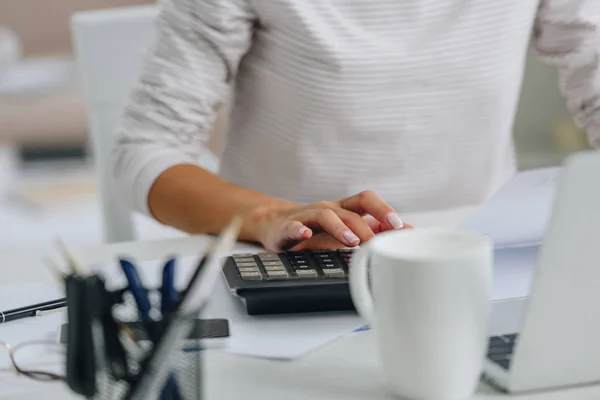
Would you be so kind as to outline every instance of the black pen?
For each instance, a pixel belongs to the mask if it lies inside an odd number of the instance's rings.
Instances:
[[[59,308],[66,307],[67,303],[66,298],[58,299],[46,302],[23,307],[10,310],[2,312],[0,312],[0,323],[2,323],[25,318],[30,317],[34,317],[40,314],[38,313],[54,310]]]

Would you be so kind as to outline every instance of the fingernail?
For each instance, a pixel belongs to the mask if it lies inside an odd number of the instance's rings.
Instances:
[[[308,228],[303,226],[304,227],[301,227],[298,231],[299,236],[301,237],[305,234],[304,233],[308,231]]]
[[[404,227],[403,223],[397,214],[392,212],[387,215],[387,220],[394,229],[400,229]]]
[[[350,231],[346,231],[343,235],[344,239],[350,244],[352,244],[359,241],[359,239],[355,234]]]

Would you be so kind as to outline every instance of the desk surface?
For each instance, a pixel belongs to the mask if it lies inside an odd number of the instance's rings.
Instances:
[[[371,332],[365,332],[350,335],[294,361],[278,361],[241,357],[214,350],[207,351],[205,355],[206,400],[223,400],[245,398],[266,400],[286,398],[286,400],[305,399],[394,399],[387,389],[379,369],[375,341]],[[161,241],[114,244],[106,246],[93,246],[75,249],[83,262],[104,263],[112,259],[115,254],[125,252],[137,258],[151,259],[174,253],[195,255],[204,243],[203,237],[191,237]],[[10,371],[0,371],[0,382],[6,389],[10,386],[20,388],[18,396],[8,394],[11,390],[0,390],[0,399],[39,399],[42,392],[44,400],[78,398],[68,392],[63,384],[36,384],[24,378],[16,378]],[[0,255],[0,265],[20,265],[4,277],[4,284],[31,282],[49,282],[52,278],[41,262],[42,255],[36,254]],[[514,398],[524,400],[600,399],[600,386],[594,386],[513,397],[499,393],[482,384],[473,400]],[[472,210],[464,209],[448,213],[434,213],[406,217],[405,219],[418,226],[457,226]]]

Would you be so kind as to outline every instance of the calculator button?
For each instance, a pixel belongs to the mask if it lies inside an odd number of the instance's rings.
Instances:
[[[306,265],[302,264],[304,265],[293,265],[293,268],[296,270],[307,270],[314,269],[314,267],[310,265]]]
[[[327,253],[319,253],[315,254],[315,257],[318,259],[327,259],[331,257],[331,255],[328,251]]]
[[[258,268],[259,267],[242,267],[237,270],[241,273],[256,272],[260,272]]]
[[[252,258],[253,256],[253,254],[249,253],[240,253],[238,254],[233,254],[232,257],[236,259],[239,258]]]
[[[280,261],[263,261],[262,263],[264,267],[271,266],[283,266],[283,263]]]
[[[329,258],[320,258],[319,261],[320,264],[330,264],[334,261],[332,259],[328,257]]]
[[[304,260],[291,260],[290,262],[293,266],[306,265],[311,264],[308,261]]]
[[[301,278],[314,278],[318,277],[318,274],[316,270],[314,269],[303,269],[301,270],[296,270],[296,275]]]
[[[337,251],[340,253],[349,254],[353,253],[354,250],[352,249],[338,249]]]
[[[257,267],[257,266],[256,262],[237,262],[236,265],[238,268],[243,267]]]
[[[255,259],[253,258],[241,258],[235,259],[234,257],[233,262],[236,264],[234,265],[239,265],[242,263],[251,263],[255,264],[257,262],[253,260]]]
[[[259,272],[243,272],[245,273],[240,273],[241,278],[244,280],[262,280],[262,274]]]
[[[287,253],[287,257],[289,258],[300,259],[304,259],[306,255],[301,253],[295,253],[291,252],[293,253]]]
[[[319,266],[323,269],[340,269],[339,267],[332,263],[326,263],[328,264],[323,264]]]
[[[326,277],[345,277],[345,273],[343,269],[341,268],[338,268],[334,269],[323,269],[323,272]]]
[[[271,266],[266,266],[264,267],[266,271],[279,271],[283,270],[284,271],[286,270],[284,266],[282,265],[275,265]]]
[[[256,261],[252,258],[241,258],[237,259],[234,259],[235,264],[238,265],[241,263],[255,263]]]
[[[313,262],[304,260],[290,260],[290,264],[294,266],[299,265],[308,265],[313,264]]]
[[[267,275],[269,278],[276,279],[288,279],[289,277],[289,275],[287,271],[283,270],[278,270],[280,271],[267,271]]]
[[[278,254],[274,253],[259,253],[259,258],[264,261],[276,261],[280,260],[280,258]]]

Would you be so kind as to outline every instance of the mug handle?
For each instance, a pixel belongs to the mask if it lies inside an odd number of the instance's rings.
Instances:
[[[366,320],[367,323],[373,327],[375,318],[374,302],[368,282],[368,269],[370,262],[370,250],[367,242],[355,250],[350,260],[349,277],[349,284],[351,296],[355,307],[359,315]]]

